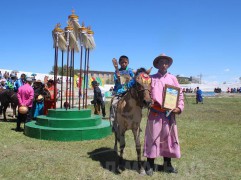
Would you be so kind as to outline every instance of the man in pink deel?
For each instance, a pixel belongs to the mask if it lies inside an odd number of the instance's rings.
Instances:
[[[27,78],[26,81],[27,83],[22,86],[18,89],[18,93],[17,94],[19,103],[19,107],[24,106],[26,106],[28,108],[28,112],[25,114],[21,114],[21,112],[18,112],[18,116],[17,123],[16,131],[20,131],[21,130],[20,125],[21,127],[21,122],[23,122],[25,123],[30,121],[31,119],[31,110],[33,102],[34,95],[34,91],[31,85],[32,84],[32,80],[31,78]]]
[[[169,85],[174,86],[180,88],[179,84],[176,77],[167,72],[167,69],[172,65],[173,59],[165,54],[161,54],[161,55],[155,58],[153,62],[154,67],[159,70],[157,73],[151,76],[152,81],[151,84],[152,88],[151,91],[153,102],[148,118],[145,132],[144,155],[147,159],[149,165],[146,171],[147,175],[153,175],[154,163],[155,158],[162,156],[164,160],[163,168],[165,172],[172,173],[177,173],[177,170],[173,168],[171,162],[171,158],[180,158],[180,147],[178,138],[177,123],[176,125],[175,115],[179,114],[183,111],[184,107],[184,97],[182,91],[180,91],[178,103],[177,107],[169,111],[163,108],[163,99],[164,95],[165,85]]]

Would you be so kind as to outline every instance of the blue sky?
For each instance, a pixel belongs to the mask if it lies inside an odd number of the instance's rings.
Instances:
[[[0,49],[0,68],[43,73],[47,73],[51,70],[54,60],[54,55],[53,42],[51,32],[57,23],[61,23],[61,28],[66,27],[68,18],[73,8],[79,17],[79,22],[84,21],[87,26],[90,25],[95,33],[96,48],[90,54],[90,70],[114,71],[111,59],[114,57],[118,59],[122,55],[127,55],[130,60],[130,67],[134,69],[141,67],[148,68],[152,66],[153,59],[159,54],[164,53],[172,57],[174,62],[169,70],[173,75],[192,76],[197,76],[202,74],[202,80],[210,82],[238,82],[241,75],[241,0],[148,0],[94,0],[90,1],[72,0],[43,0],[39,1],[27,0],[14,0],[10,1],[2,1],[0,8],[0,20],[1,24],[0,33],[1,40]],[[75,54],[75,67],[79,67],[79,54]],[[153,69],[152,74],[158,70]]]

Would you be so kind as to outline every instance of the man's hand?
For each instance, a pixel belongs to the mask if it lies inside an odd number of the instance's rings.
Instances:
[[[180,108],[176,107],[178,108],[176,108],[171,111],[175,114],[180,114],[181,112]]]

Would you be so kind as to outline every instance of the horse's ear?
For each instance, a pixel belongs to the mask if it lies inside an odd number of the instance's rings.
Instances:
[[[136,70],[132,70],[132,71],[135,75],[137,71]]]
[[[148,75],[149,74],[150,74],[151,71],[153,67],[152,67],[146,71]]]

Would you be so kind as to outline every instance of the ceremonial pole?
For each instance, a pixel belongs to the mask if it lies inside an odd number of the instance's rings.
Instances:
[[[86,92],[87,91],[86,88],[86,80],[87,82],[86,77],[86,69],[87,63],[86,65],[87,61],[87,49],[85,49],[85,55],[84,70],[84,77],[83,81],[84,79],[83,93],[84,93],[83,96],[83,109],[86,108],[85,101],[86,103],[85,99],[87,99]]]
[[[61,70],[61,92],[60,90],[61,94],[61,101],[60,108],[62,109],[63,93],[63,70],[64,72],[63,68],[64,54],[63,49],[62,52],[62,61],[61,65],[62,69]]]
[[[83,54],[83,46],[86,47],[85,43],[87,38],[86,33],[87,35],[87,27],[86,29],[83,22],[82,25],[79,29],[79,36],[81,47],[80,65],[79,86],[79,90],[80,94],[79,99],[79,110],[80,108],[80,99],[83,92],[83,96],[82,108],[84,109],[85,107],[85,101],[86,95],[85,91],[86,81],[86,50],[85,53],[85,61],[84,66],[82,69],[82,64],[83,64],[82,60]],[[83,82],[83,91],[82,90],[82,80]],[[82,74],[84,74],[83,81],[82,78]]]
[[[81,44],[81,51],[80,60],[80,64],[79,79],[79,84],[78,82],[79,88],[78,86],[79,90],[79,102],[78,107],[80,111],[80,104],[82,93],[81,88],[82,90],[82,57],[83,47]]]
[[[88,90],[87,92],[88,89],[89,75],[88,76],[89,72],[89,49],[86,50],[87,56],[86,55],[87,59],[87,70],[86,75],[87,73],[86,80],[87,78],[86,83],[86,95],[85,108],[87,108],[87,104]]]
[[[74,66],[75,68],[74,63],[74,48],[73,50],[73,54],[72,67],[73,68],[72,71],[72,78],[73,76],[72,83],[72,109],[74,106],[74,85],[75,81],[74,80],[74,73],[75,75]]]
[[[70,87],[69,94],[70,92],[71,96],[69,96],[69,103],[70,101],[69,108],[70,106],[72,101],[72,109],[74,106],[74,53],[75,51],[79,52],[78,36],[79,32],[80,25],[78,21],[78,18],[80,18],[76,15],[74,10],[72,10],[72,13],[69,17],[68,15],[68,20],[71,24],[73,28],[73,32],[71,33],[70,34],[71,53],[71,64],[70,81]]]
[[[89,77],[88,73],[89,75],[89,56],[90,52],[89,54],[90,50],[91,50],[95,48],[95,44],[93,36],[94,32],[92,31],[90,25],[87,29],[87,42],[86,46],[87,52],[87,81],[86,85],[88,89],[88,82],[89,80],[88,75]],[[86,105],[85,105],[87,109],[87,99],[88,95],[87,90],[86,88]]]
[[[54,109],[56,109],[56,104],[57,88],[57,82],[58,66],[58,47],[59,49],[59,46],[62,51],[62,54],[65,49],[66,51],[66,42],[63,36],[64,32],[61,28],[60,30],[60,24],[58,23],[55,28],[52,32],[52,36],[53,36],[55,52],[54,63]],[[63,54],[62,55],[63,57]]]
[[[71,48],[71,54],[70,58],[71,56],[70,61],[70,71],[69,75],[70,73],[69,77],[70,76],[69,91],[69,108],[70,108],[72,97],[71,99],[72,94],[71,96],[72,88],[72,76],[73,72],[72,74],[73,68],[72,69],[73,63],[73,48]]]
[[[72,28],[70,25],[69,23],[67,27],[65,27],[66,38],[67,42],[67,65],[66,69],[67,67],[66,74],[66,93],[65,97],[66,95],[65,109],[67,110],[69,106],[68,103],[69,105],[68,100],[68,77],[69,79],[68,75],[69,71],[68,73],[69,69],[69,56],[70,46],[69,48],[70,40],[70,34],[73,30],[73,26]]]

